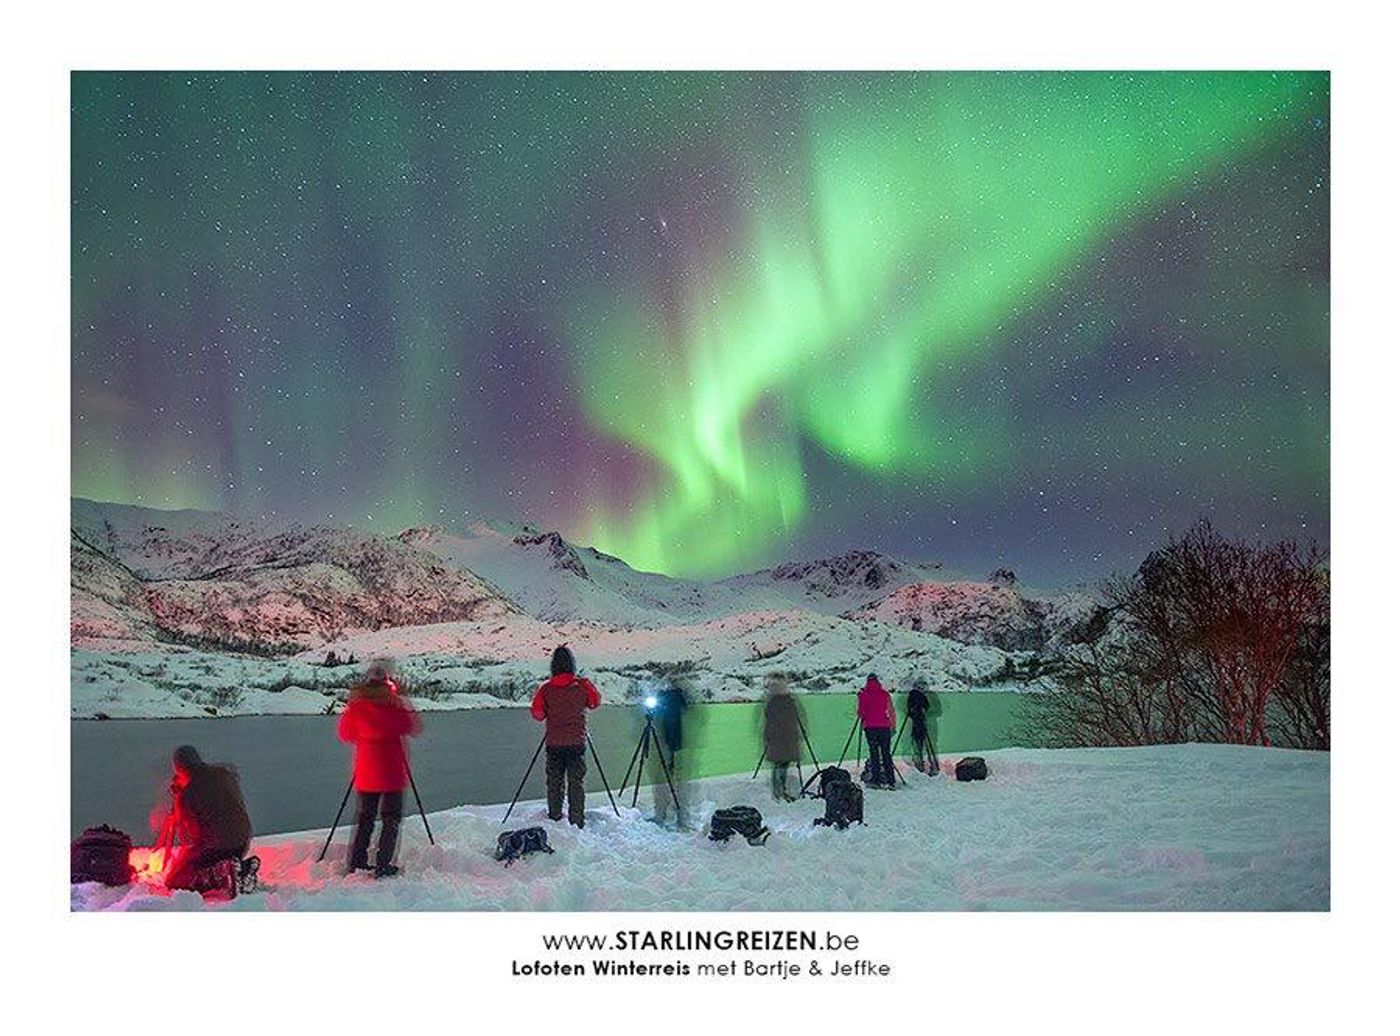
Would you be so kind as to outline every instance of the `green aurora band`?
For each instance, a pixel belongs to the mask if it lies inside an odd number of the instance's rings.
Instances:
[[[954,485],[988,477],[1009,463],[1005,412],[960,413],[941,389],[954,360],[987,347],[998,331],[1029,314],[1062,279],[1127,222],[1153,215],[1173,195],[1327,112],[1325,74],[1033,74],[903,75],[878,97],[844,96],[840,77],[815,80],[805,143],[805,187],[798,202],[784,179],[755,160],[749,185],[757,198],[742,237],[714,263],[685,268],[680,317],[648,304],[645,290],[612,292],[577,305],[569,329],[584,405],[597,429],[630,445],[654,463],[657,476],[648,492],[622,502],[600,487],[581,538],[644,569],[696,576],[733,571],[800,527],[808,506],[801,446],[805,436],[833,457],[886,477],[917,475],[927,482]]]

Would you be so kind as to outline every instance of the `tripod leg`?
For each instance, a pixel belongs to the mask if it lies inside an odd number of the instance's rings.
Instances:
[[[821,767],[813,749],[804,724],[799,713],[798,720],[799,727],[812,760],[814,770],[819,771]]]
[[[633,772],[633,766],[637,764],[639,756],[642,750],[642,743],[643,739],[638,742],[633,755],[624,774],[623,778],[619,785],[619,796],[623,794],[628,784]]]
[[[891,753],[892,759],[896,752],[909,718],[907,711],[904,719],[901,723],[899,730],[891,747]]]
[[[890,758],[890,767],[899,778],[900,782],[907,786],[908,782],[900,769],[898,764],[894,759],[893,753],[891,751]]]
[[[538,746],[529,764],[506,813],[502,818],[501,825],[507,821],[541,752],[545,745],[545,735],[542,735]]]
[[[320,853],[317,858],[317,862],[322,861],[326,854],[353,787],[353,777],[347,787],[346,791],[329,832],[325,843]]]
[[[422,818],[430,845],[435,845],[435,843],[413,775],[411,768],[408,764],[406,755],[405,758],[405,768],[408,774],[410,784],[421,818]]]
[[[677,813],[677,823],[681,823],[681,807],[678,795],[671,776],[671,770],[667,762],[665,754],[654,727],[651,727],[651,733],[667,784],[670,790]]]
[[[636,769],[634,786],[631,806],[635,809],[637,804],[643,772],[649,752],[648,736],[651,730],[650,716],[643,730],[638,749],[639,759]]]
[[[852,727],[841,753],[837,766],[839,767],[843,766],[845,757],[851,743],[852,738],[854,737],[859,725],[859,717],[857,717]]]
[[[602,781],[615,814],[620,818],[620,812],[615,801],[609,784],[594,746],[590,735],[586,733],[586,739]]]

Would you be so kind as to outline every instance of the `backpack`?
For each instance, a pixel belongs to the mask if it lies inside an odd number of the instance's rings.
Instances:
[[[987,778],[988,770],[985,760],[980,757],[965,757],[958,761],[955,768],[955,776],[957,781],[979,781]]]
[[[547,834],[542,827],[537,826],[505,832],[499,835],[494,858],[498,861],[504,861],[507,868],[516,860],[536,852],[554,853],[547,840]]]
[[[812,796],[825,799],[829,790],[834,784],[843,783],[847,784],[851,783],[851,774],[843,768],[830,766],[819,770],[805,783],[802,790],[805,795],[807,788],[814,781],[818,781],[818,791]]]
[[[132,846],[131,838],[123,832],[104,824],[84,830],[70,845],[70,883],[97,882],[111,886],[128,885],[135,877],[130,861]]]
[[[744,837],[750,845],[764,845],[771,832],[763,823],[760,812],[754,807],[740,805],[716,810],[709,823],[709,839],[727,842],[732,835],[737,833]]]
[[[824,797],[826,806],[824,816],[813,820],[814,826],[834,826],[841,831],[853,823],[864,824],[863,813],[863,791],[861,787],[848,779],[844,782],[836,781],[829,786]]]

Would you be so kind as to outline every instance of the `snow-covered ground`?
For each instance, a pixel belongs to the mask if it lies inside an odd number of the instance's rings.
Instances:
[[[866,793],[867,826],[840,831],[811,825],[822,804],[812,799],[779,806],[767,798],[765,781],[732,776],[692,784],[697,831],[669,832],[645,821],[646,808],[613,816],[604,794],[591,795],[585,831],[546,821],[539,801],[518,805],[510,827],[545,824],[555,851],[505,867],[491,859],[504,807],[465,807],[429,815],[438,845],[428,846],[418,817],[406,818],[400,860],[406,872],[392,881],[339,875],[347,834],[342,827],[325,863],[314,862],[326,831],[259,838],[255,844],[270,891],[207,904],[196,893],[174,893],[143,884],[114,889],[92,884],[72,887],[72,909],[488,910],[1327,910],[1330,903],[1329,754],[1217,745],[1185,745],[1130,749],[1000,750],[986,753],[992,776],[984,783],[965,783],[908,772],[909,787]],[[774,833],[764,846],[710,843],[702,827],[714,807],[757,804]]]
[[[72,717],[149,718],[181,716],[320,713],[363,672],[363,661],[384,654],[395,658],[411,695],[426,708],[464,708],[509,704],[527,698],[546,676],[549,654],[556,644],[567,641],[608,702],[634,700],[640,686],[668,666],[685,675],[697,695],[708,702],[760,699],[768,672],[786,671],[799,692],[848,691],[873,669],[898,689],[920,674],[938,691],[1036,690],[1034,681],[1006,685],[997,680],[1009,656],[1002,651],[882,624],[796,611],[742,613],[706,621],[655,628],[623,629],[583,625],[552,627],[520,615],[508,621],[456,622],[384,629],[337,639],[327,646],[343,659],[352,655],[362,661],[354,666],[323,667],[324,649],[276,660],[167,646],[139,651],[73,650],[70,677]]]

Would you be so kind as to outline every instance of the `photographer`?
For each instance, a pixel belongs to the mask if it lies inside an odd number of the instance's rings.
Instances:
[[[575,674],[575,660],[568,646],[562,645],[554,650],[551,661],[551,678],[539,687],[529,708],[535,720],[545,722],[547,808],[550,820],[561,820],[564,795],[564,782],[567,775],[568,820],[581,829],[584,825],[585,797],[584,780],[586,769],[585,751],[587,734],[585,711],[598,708],[602,698],[592,682]]]
[[[670,770],[671,781],[679,804],[676,810],[676,827],[684,830],[687,826],[685,784],[690,753],[687,741],[683,736],[684,714],[689,707],[689,697],[683,685],[678,682],[669,682],[655,694],[656,703],[652,709],[661,751],[665,753],[665,767],[658,752],[650,761],[655,810],[654,822],[666,826],[673,803],[671,789],[666,782],[666,767]]]
[[[763,712],[763,731],[764,753],[772,765],[772,793],[776,801],[796,801],[788,790],[788,770],[801,756],[800,742],[802,727],[801,711],[796,699],[790,694],[787,677],[782,674],[771,674],[767,682],[767,695]]]
[[[928,693],[926,680],[922,675],[915,679],[906,701],[906,713],[912,740],[912,763],[917,770],[933,775],[940,773],[936,749],[936,737],[931,730],[929,722],[932,715],[935,731],[940,708],[936,694],[931,697]],[[924,761],[927,750],[928,762]]]
[[[857,712],[869,746],[870,766],[870,786],[878,788],[894,788],[895,784],[894,766],[891,754],[891,742],[895,721],[895,710],[892,698],[874,673],[870,673],[864,686],[858,695]]]
[[[348,705],[338,724],[339,739],[355,744],[353,782],[358,798],[357,820],[346,873],[369,868],[368,853],[377,811],[381,826],[374,868],[375,878],[396,876],[400,870],[393,862],[403,810],[404,790],[408,783],[407,751],[403,738],[421,733],[422,725],[416,711],[400,693],[386,661],[371,663],[364,682],[352,689]]]
[[[171,789],[173,808],[159,847],[169,856],[174,851],[173,860],[165,875],[165,885],[172,889],[195,889],[214,886],[223,882],[206,880],[205,870],[222,862],[240,860],[248,850],[252,829],[236,772],[229,766],[206,764],[192,745],[182,745],[174,751]],[[181,844],[178,850],[174,849],[177,838]]]

